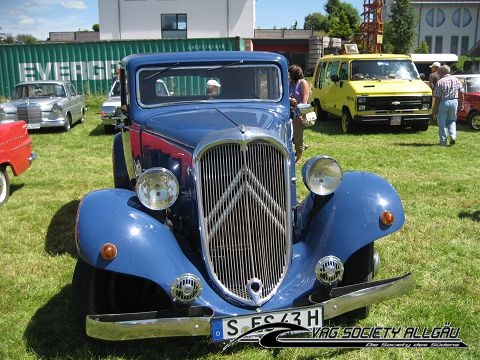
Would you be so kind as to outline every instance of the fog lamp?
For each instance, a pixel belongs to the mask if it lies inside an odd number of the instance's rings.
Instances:
[[[151,168],[141,174],[138,179],[136,186],[136,193],[141,203],[148,208],[154,210],[163,210],[168,208],[173,205],[177,198],[179,193],[179,187],[178,180],[172,172],[164,168]]]
[[[310,191],[318,195],[328,195],[334,192],[339,185],[342,179],[342,172],[340,166],[336,160],[327,156],[315,156],[306,162],[302,169],[302,175],[304,183]]]
[[[186,273],[180,276],[173,281],[171,288],[171,293],[174,299],[179,302],[184,303],[192,302],[194,300],[199,297],[202,291],[202,285],[199,278],[193,274]]]
[[[315,268],[315,274],[318,281],[325,285],[330,285],[342,279],[344,271],[344,266],[341,260],[335,256],[331,255],[322,258],[319,260]]]

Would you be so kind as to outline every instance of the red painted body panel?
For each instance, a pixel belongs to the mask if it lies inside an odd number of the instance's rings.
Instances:
[[[32,140],[29,135],[24,121],[15,121],[15,122],[0,124],[0,165],[6,165],[10,166],[14,175],[18,176],[29,168],[32,158]]]

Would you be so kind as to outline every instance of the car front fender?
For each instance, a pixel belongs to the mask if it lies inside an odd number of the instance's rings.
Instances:
[[[305,200],[299,214],[299,223],[297,227],[300,238],[310,245],[321,243],[322,253],[328,255],[332,254],[345,261],[356,251],[364,246],[401,228],[405,220],[403,205],[397,192],[390,183],[380,176],[371,173],[361,172],[345,172],[341,184],[332,195],[326,197],[310,194]],[[386,210],[391,212],[395,217],[393,224],[386,226],[380,220],[381,214]]]
[[[76,245],[81,258],[87,263],[95,267],[115,272],[128,274],[154,280],[165,289],[169,289],[172,281],[180,274],[191,273],[204,280],[202,276],[195,266],[191,263],[182,251],[177,241],[168,227],[147,213],[137,199],[135,192],[122,189],[107,189],[92,192],[86,195],[80,204],[77,212],[76,231]],[[114,244],[117,249],[117,256],[111,260],[105,260],[100,253],[100,248],[106,243]]]

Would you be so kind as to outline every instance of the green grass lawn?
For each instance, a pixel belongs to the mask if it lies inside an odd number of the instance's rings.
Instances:
[[[470,350],[440,349],[284,349],[272,350],[250,345],[236,345],[222,353],[222,346],[201,338],[158,339],[117,343],[90,342],[85,339],[72,313],[71,280],[76,260],[74,229],[76,209],[83,196],[93,190],[112,186],[111,151],[113,134],[104,134],[98,115],[99,99],[89,99],[89,109],[85,123],[75,126],[67,133],[52,130],[33,132],[32,139],[38,158],[27,172],[15,179],[10,172],[12,194],[7,204],[0,209],[0,359],[264,359],[480,359],[480,296],[480,133],[471,132],[465,125],[459,125],[458,141],[454,147],[439,147],[436,125],[421,133],[374,131],[354,135],[342,134],[339,121],[329,120],[306,130],[305,139],[310,146],[304,154],[305,159],[316,154],[325,154],[337,158],[345,171],[362,170],[380,174],[390,181],[398,191],[404,203],[406,219],[403,229],[376,243],[383,261],[377,278],[387,278],[411,271],[414,275],[415,289],[405,296],[373,306],[369,317],[359,322],[358,326],[437,327],[449,322],[452,327],[461,327],[460,338],[470,346]],[[298,194],[304,197],[306,189],[302,186]]]

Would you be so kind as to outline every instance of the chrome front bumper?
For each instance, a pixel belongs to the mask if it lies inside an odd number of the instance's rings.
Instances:
[[[186,336],[207,336],[211,334],[210,322],[213,316],[213,310],[207,307],[192,307],[182,312],[177,313],[158,311],[138,313],[87,315],[86,320],[86,332],[89,337],[105,340],[112,341],[165,337]],[[336,289],[336,292],[344,294],[326,301],[318,303],[315,300],[315,294],[310,296],[310,302],[323,306],[324,314],[324,319],[330,319],[355,309],[363,307],[399,296],[413,289],[414,285],[412,273],[395,278],[350,286]]]

